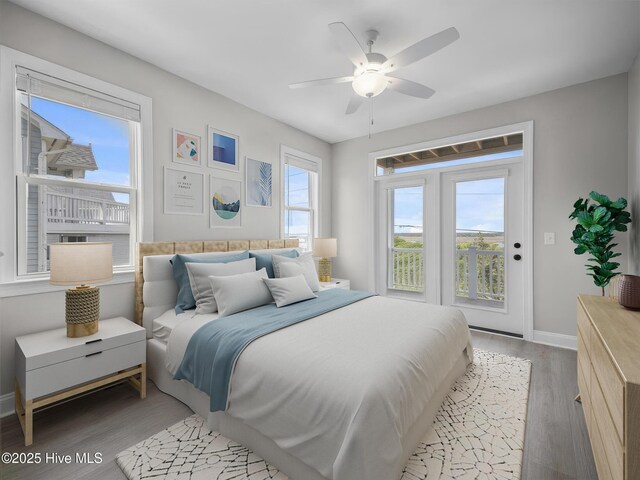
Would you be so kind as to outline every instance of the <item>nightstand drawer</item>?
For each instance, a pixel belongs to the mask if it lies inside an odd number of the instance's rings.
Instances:
[[[146,356],[146,344],[144,340],[123,346],[101,351],[97,348],[87,356],[76,358],[44,367],[28,371],[23,379],[17,378],[23,388],[23,400],[29,400],[44,396],[62,390],[144,363]]]
[[[340,289],[350,290],[350,282],[349,280],[333,278],[331,282],[320,282],[320,291],[337,288]]]
[[[16,339],[19,346],[16,350],[16,354],[22,356],[17,360],[27,372],[33,370],[74,359],[83,358],[87,355],[100,351],[104,351],[146,340],[146,331],[134,323],[122,318],[99,321],[99,331],[93,335],[75,338],[66,337],[66,327],[37,334],[20,337]]]

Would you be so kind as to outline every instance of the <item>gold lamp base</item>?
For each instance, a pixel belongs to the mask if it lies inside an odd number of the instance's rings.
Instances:
[[[90,286],[82,286],[66,290],[65,304],[66,311],[67,337],[76,338],[91,335],[98,331],[98,324],[100,308],[99,295],[99,288]]]
[[[320,282],[331,282],[332,269],[331,268],[331,260],[328,258],[321,258],[318,262],[318,274]]]

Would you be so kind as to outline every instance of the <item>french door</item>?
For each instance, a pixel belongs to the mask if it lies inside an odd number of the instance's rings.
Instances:
[[[524,328],[524,265],[531,260],[523,253],[525,207],[523,166],[521,161],[495,166],[472,166],[450,170],[433,170],[399,178],[384,179],[376,182],[377,209],[376,242],[377,269],[375,290],[384,295],[455,306],[463,311],[470,326],[521,336]]]

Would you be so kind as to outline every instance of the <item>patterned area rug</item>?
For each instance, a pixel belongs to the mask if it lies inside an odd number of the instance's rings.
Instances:
[[[475,349],[475,361],[455,384],[439,411],[433,425],[408,461],[401,480],[494,479],[520,479],[531,361]],[[249,450],[215,432],[209,432],[201,417],[193,415],[117,455],[117,463],[129,479],[208,480],[287,480],[286,476]]]

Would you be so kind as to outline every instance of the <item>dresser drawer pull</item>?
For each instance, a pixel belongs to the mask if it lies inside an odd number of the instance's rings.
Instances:
[[[97,351],[99,352],[95,352],[90,354],[85,355],[85,357],[88,357],[100,354],[103,352],[101,351]]]
[[[87,345],[95,343],[100,342],[102,341],[101,337],[100,339],[97,339],[86,342],[84,343]]]

